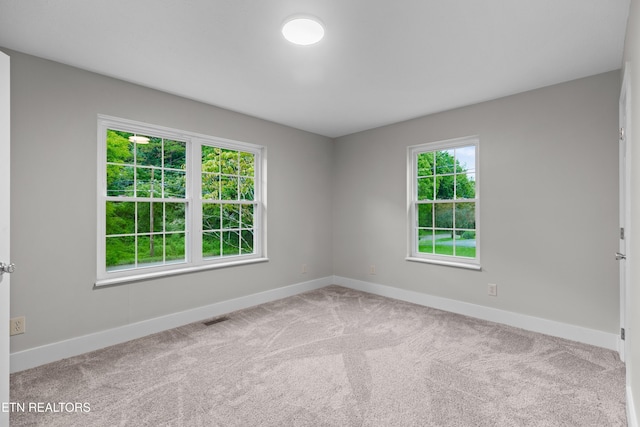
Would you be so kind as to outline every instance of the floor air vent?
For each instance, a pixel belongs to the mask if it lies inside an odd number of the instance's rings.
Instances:
[[[229,318],[225,316],[221,317],[204,322],[202,323],[206,326],[209,326],[222,322],[229,320]]]

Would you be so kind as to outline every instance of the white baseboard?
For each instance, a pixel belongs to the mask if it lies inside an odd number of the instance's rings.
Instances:
[[[617,335],[516,313],[402,289],[338,276],[330,276],[317,279],[188,310],[54,343],[10,354],[10,369],[11,373],[20,371],[124,342],[162,331],[235,311],[334,284],[366,292],[482,319],[606,348],[613,350],[617,349]]]
[[[626,389],[627,401],[627,413],[628,427],[640,427],[638,418],[638,414],[635,408],[635,402],[634,404],[632,389],[630,385],[627,385]]]
[[[617,351],[618,347],[618,334],[609,333],[545,319],[459,301],[383,285],[338,276],[334,276],[334,284],[370,293],[443,310],[516,327],[527,330],[567,339]]]
[[[326,277],[279,288],[180,312],[74,338],[10,354],[10,372],[16,372],[117,344],[187,324],[207,319],[249,307],[299,294],[300,293],[321,288],[332,284],[333,276]]]

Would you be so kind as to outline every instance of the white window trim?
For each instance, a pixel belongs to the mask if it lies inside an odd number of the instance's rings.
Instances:
[[[476,270],[481,270],[480,257],[481,238],[480,231],[480,176],[479,165],[480,149],[478,135],[458,138],[409,146],[407,150],[407,226],[408,233],[407,238],[408,243],[406,260],[411,261]],[[476,255],[475,259],[453,256],[419,253],[417,249],[417,234],[415,230],[417,225],[416,210],[413,205],[417,199],[417,154],[424,152],[450,149],[473,144],[476,148],[475,165],[475,186],[476,196],[475,200],[476,248]]]
[[[96,286],[107,286],[213,269],[243,265],[268,261],[266,246],[266,148],[259,145],[231,140],[104,115],[98,115],[97,204],[97,275]],[[105,214],[106,188],[106,129],[112,129],[185,141],[187,145],[187,187],[186,202],[188,207],[186,220],[187,224],[186,262],[107,272],[105,263],[106,249],[105,244],[106,225]],[[255,167],[254,197],[257,203],[257,208],[254,212],[254,254],[212,258],[203,258],[201,249],[202,241],[202,223],[201,219],[202,201],[200,192],[201,182],[201,156],[193,155],[195,148],[204,145],[212,145],[223,148],[253,153],[256,157]]]

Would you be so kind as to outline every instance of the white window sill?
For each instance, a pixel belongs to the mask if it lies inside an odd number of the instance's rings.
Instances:
[[[440,265],[458,268],[468,269],[472,270],[481,271],[481,266],[478,264],[474,264],[456,261],[450,261],[431,259],[422,258],[414,257],[406,257],[405,259],[408,261]]]
[[[215,263],[203,265],[184,267],[178,267],[173,269],[143,273],[134,273],[124,276],[100,279],[95,282],[96,287],[119,285],[132,282],[148,280],[195,272],[237,266],[257,263],[268,262],[268,258],[264,257],[262,258],[255,258]]]

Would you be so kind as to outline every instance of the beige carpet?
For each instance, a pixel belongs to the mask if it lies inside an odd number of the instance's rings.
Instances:
[[[334,286],[229,314],[228,320],[208,326],[197,323],[11,375],[11,401],[26,403],[24,409],[11,412],[11,426],[475,426],[626,426],[625,405],[625,369],[615,352]],[[28,402],[59,402],[59,406],[42,406],[30,412]],[[78,411],[68,411],[70,402],[88,403]]]

